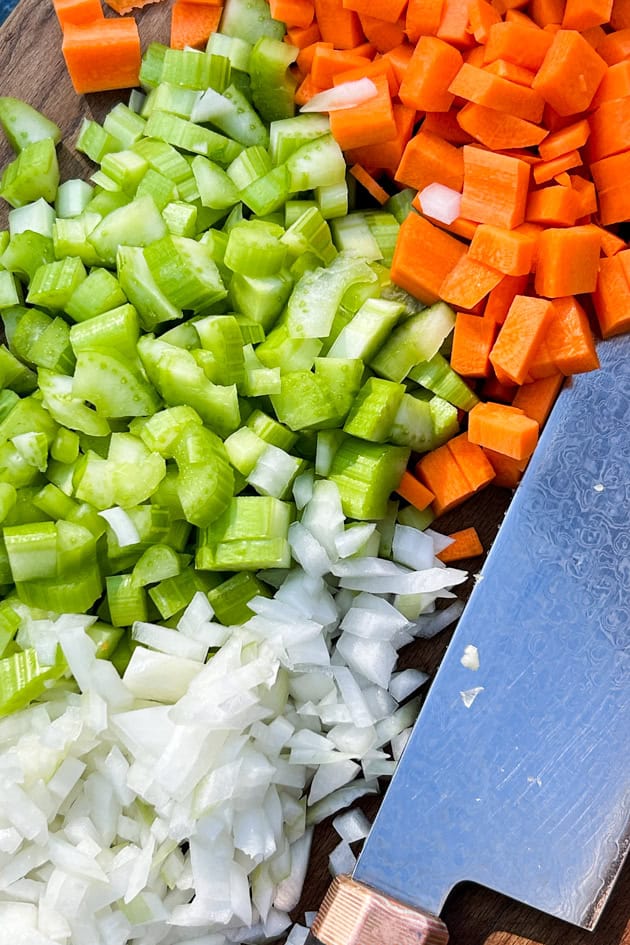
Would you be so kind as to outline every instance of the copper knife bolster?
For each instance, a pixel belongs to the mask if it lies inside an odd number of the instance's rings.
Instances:
[[[324,945],[413,945],[446,945],[448,938],[447,928],[438,917],[424,911],[407,906],[352,879],[348,876],[338,876],[332,882],[311,928],[311,934]]]

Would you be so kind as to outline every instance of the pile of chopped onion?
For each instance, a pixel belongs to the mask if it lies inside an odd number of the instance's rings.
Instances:
[[[427,678],[417,670],[395,671],[398,649],[416,636],[436,632],[462,611],[457,599],[444,610],[436,609],[436,600],[453,596],[449,588],[465,579],[465,572],[445,567],[434,555],[440,535],[428,550],[426,534],[396,525],[392,560],[346,555],[343,516],[320,514],[322,497],[314,493],[290,536],[297,565],[285,572],[262,572],[260,577],[276,588],[273,597],[252,600],[253,616],[243,625],[226,628],[217,623],[205,594],[197,593],[174,630],[143,622],[132,629],[138,645],[121,680],[110,662],[98,660],[85,628],[95,618],[73,615],[34,621],[25,612],[22,630],[45,659],[58,642],[80,692],[70,679],[50,690],[46,699],[0,721],[0,926],[4,940],[26,945],[183,945],[222,945],[276,937],[292,927],[289,914],[298,904],[306,871],[314,825],[379,789],[378,777],[391,775],[419,708],[418,688]],[[335,818],[341,841],[331,860],[331,871],[353,867],[352,844],[366,835],[366,819],[355,813]],[[294,926],[288,934],[292,945],[303,943],[307,927]],[[327,494],[333,512],[339,497]]]

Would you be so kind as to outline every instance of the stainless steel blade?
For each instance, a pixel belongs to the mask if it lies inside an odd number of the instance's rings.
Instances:
[[[601,370],[574,378],[560,395],[457,628],[356,867],[354,878],[408,903],[439,914],[449,892],[459,881],[472,880],[588,929],[593,927],[626,854],[630,837],[630,337],[619,337],[600,344]],[[466,645],[477,646],[480,666],[475,672],[460,663]]]

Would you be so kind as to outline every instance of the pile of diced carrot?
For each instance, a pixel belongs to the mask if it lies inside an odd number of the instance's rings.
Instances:
[[[519,480],[565,376],[598,368],[595,333],[605,338],[630,330],[630,250],[616,226],[630,218],[630,0],[270,0],[271,12],[288,23],[287,41],[297,46],[298,102],[304,104],[317,92],[366,76],[374,82],[375,94],[365,102],[330,114],[332,130],[357,178],[382,202],[398,186],[417,190],[412,211],[402,224],[392,267],[392,279],[427,304],[442,298],[457,311],[451,366],[475,385],[483,401],[469,413],[467,433],[421,458],[398,492],[419,507],[431,503],[438,514],[454,507],[489,482],[514,487]],[[421,192],[435,182],[461,194],[460,216],[449,224],[422,214]]]

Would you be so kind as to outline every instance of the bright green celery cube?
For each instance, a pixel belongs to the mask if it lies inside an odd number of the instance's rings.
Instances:
[[[242,151],[242,145],[226,136],[188,120],[166,112],[153,110],[146,122],[146,135],[164,142],[182,150],[202,155],[224,166],[228,165]]]
[[[162,81],[158,86],[150,91],[143,105],[142,116],[146,120],[154,109],[160,111],[171,113],[185,119],[190,119],[195,105],[199,97],[198,92],[192,89]]]
[[[216,315],[196,320],[194,325],[200,340],[202,348],[213,355],[215,366],[212,379],[215,383],[224,385],[235,384],[239,385],[243,381],[244,373],[243,338],[236,318],[232,315]]]
[[[230,280],[229,289],[230,303],[237,313],[241,313],[262,326],[264,331],[268,331],[273,325],[281,313],[292,292],[294,281],[290,274],[284,269],[274,275],[263,278],[257,277],[251,277],[235,273]]]
[[[315,337],[324,338],[330,333],[336,313],[347,293],[356,286],[373,285],[377,277],[366,262],[349,254],[339,253],[328,268],[319,268],[305,273],[296,284],[288,302],[287,315],[287,326],[290,334],[296,337],[307,338]]]
[[[208,246],[193,240],[168,234],[150,243],[144,250],[144,255],[150,271],[161,292],[178,308],[198,312],[226,297],[227,292]]]
[[[164,580],[149,589],[148,593],[151,600],[158,610],[162,618],[166,620],[181,612],[189,604],[196,593],[200,591],[207,593],[222,580],[221,575],[214,575],[202,574],[192,568],[186,568],[178,574]]]
[[[96,348],[78,349],[72,387],[72,396],[92,403],[99,414],[106,418],[145,416],[151,416],[160,407],[160,398],[151,384],[146,378],[136,357],[130,357],[113,349]]]
[[[284,37],[285,29],[284,24],[272,18],[268,3],[264,0],[226,0],[221,25],[221,33],[228,37],[234,37],[253,46],[259,36],[270,36],[280,40]],[[249,58],[246,59],[247,66],[240,64],[239,68],[249,68]],[[244,60],[245,52],[240,53]],[[223,48],[218,46],[219,51]]]
[[[32,393],[37,385],[37,379],[35,374],[17,358],[13,354],[5,345],[0,345],[0,389],[4,392],[7,388],[20,394]]]
[[[445,339],[453,329],[455,321],[455,314],[449,306],[442,302],[438,302],[430,307],[412,315],[401,323],[394,329],[389,338],[370,361],[370,365],[376,373],[392,381],[401,382],[415,365],[431,359],[437,352]]]
[[[104,156],[101,162],[101,170],[116,183],[118,187],[133,196],[140,182],[149,168],[147,161],[135,151],[128,149],[110,153]]]
[[[116,353],[132,359],[137,356],[137,344],[140,334],[140,327],[136,309],[129,303],[123,304],[94,316],[87,320],[73,325],[69,330],[69,338],[75,354],[82,350],[97,349],[111,349]]]
[[[317,206],[308,206],[288,227],[281,239],[288,247],[292,257],[297,258],[304,253],[309,252],[315,253],[325,265],[329,265],[337,254],[337,250],[333,242],[331,229]]]
[[[115,275],[105,268],[98,267],[91,270],[84,281],[77,287],[66,304],[65,311],[75,322],[82,322],[125,304],[127,299]]]
[[[106,577],[106,583],[107,603],[113,627],[123,627],[130,626],[136,621],[146,621],[148,617],[148,605],[147,594],[144,588],[135,584],[131,574],[119,574]]]
[[[248,605],[253,598],[258,596],[269,597],[270,593],[266,585],[249,571],[243,571],[235,574],[208,592],[208,599],[219,622],[226,626],[238,625],[244,622],[252,616],[253,612]]]
[[[66,219],[58,218],[53,225],[53,246],[55,258],[61,260],[67,257],[78,257],[87,268],[101,264],[101,259],[95,248],[89,240],[90,235],[102,219],[101,215],[90,210],[86,210],[78,216]]]
[[[389,441],[395,445],[408,446],[416,452],[422,453],[432,449],[436,446],[435,435],[432,413],[429,401],[417,398],[405,393],[402,398],[399,406],[390,428]]]
[[[40,196],[49,203],[54,203],[59,182],[59,168],[54,139],[45,138],[31,143],[21,150],[16,158],[5,167],[0,183],[0,195],[13,207],[19,207],[37,200]]]
[[[12,272],[5,270],[0,270],[0,308],[5,308],[17,305],[22,302],[22,294],[20,286]]]
[[[285,163],[292,154],[303,146],[310,143],[316,139],[330,134],[330,123],[327,115],[315,113],[304,113],[293,117],[272,121],[269,128],[270,136],[270,155],[275,166]]]
[[[389,440],[392,425],[405,392],[404,385],[371,376],[360,390],[351,407],[343,428],[346,433],[356,437],[374,442],[385,442]]]
[[[95,121],[91,119],[84,118],[80,127],[75,146],[76,150],[84,154],[95,163],[99,163],[107,153],[119,150],[123,147],[122,143]]]
[[[357,358],[368,362],[384,343],[405,310],[402,304],[381,298],[370,298],[363,303],[354,315],[350,315],[348,320],[338,333],[327,353],[332,357]]]
[[[253,278],[265,278],[276,275],[283,266],[287,253],[287,248],[280,240],[284,232],[282,227],[256,220],[249,220],[230,230],[224,258],[225,265],[234,272]]]
[[[288,567],[291,559],[288,541],[288,529],[295,513],[294,504],[269,496],[235,496],[226,510],[219,519],[207,528],[199,530],[196,560],[196,566],[202,570],[257,570],[261,568]]]
[[[132,147],[145,133],[146,124],[143,118],[131,110],[126,104],[120,102],[108,111],[103,122],[103,127],[106,132],[122,143],[121,147],[126,149]]]
[[[29,361],[38,367],[64,374],[71,374],[75,364],[75,359],[70,342],[69,325],[60,317],[56,317],[43,331],[29,348],[28,355]]]
[[[53,666],[41,666],[34,648],[28,648],[16,652],[0,660],[0,716],[7,716],[28,706],[30,702],[44,693],[53,680],[57,679],[65,673],[67,666],[61,654]]]
[[[397,487],[406,468],[410,453],[409,448],[385,444],[372,443],[348,436],[340,445],[333,458],[329,477],[339,488],[343,511],[346,517],[361,520],[381,519],[385,516],[390,495]]]
[[[191,424],[201,425],[202,421],[197,412],[190,405],[185,404],[164,409],[153,414],[143,425],[138,434],[150,450],[158,452],[165,458],[172,458],[174,446],[185,429]]]
[[[173,235],[193,238],[197,230],[197,209],[193,205],[189,204],[182,200],[171,200],[162,208],[162,215],[166,223],[168,231]]]
[[[43,264],[50,263],[55,260],[53,238],[32,231],[28,230],[12,235],[0,258],[0,262],[4,268],[17,275],[24,281],[30,282],[36,270]]]
[[[245,95],[236,85],[230,84],[220,92],[213,88],[206,89],[198,100],[190,117],[199,122],[208,122],[246,147],[254,145],[268,146],[269,138],[266,126]]]
[[[297,50],[280,39],[262,35],[255,42],[249,60],[249,69],[253,104],[262,118],[268,122],[293,116],[295,112],[294,94],[297,87],[297,78],[288,70],[297,55]]]
[[[105,438],[110,434],[111,428],[108,421],[80,398],[73,395],[73,378],[67,375],[54,373],[43,368],[39,368],[37,373],[42,401],[50,416],[57,422],[75,431],[99,438]]]
[[[332,135],[328,133],[308,141],[288,156],[286,163],[289,174],[289,187],[292,194],[308,190],[314,190],[319,187],[345,183],[346,173],[346,165],[343,153]]]
[[[122,292],[137,310],[142,327],[149,332],[161,323],[181,319],[183,312],[171,302],[157,284],[150,270],[141,247],[127,246],[119,246],[117,256],[117,276]]]
[[[15,152],[20,152],[33,143],[43,139],[52,139],[56,145],[61,139],[61,131],[59,126],[30,105],[18,98],[3,96],[0,100],[0,123],[11,146]]]
[[[415,366],[408,374],[409,379],[430,390],[455,406],[465,411],[471,410],[479,400],[478,396],[452,368],[446,359],[438,351],[431,359]]]
[[[272,417],[259,409],[254,409],[247,419],[246,426],[254,432],[263,440],[267,443],[278,447],[283,450],[290,451],[298,440],[298,435]]]
[[[116,264],[117,250],[120,245],[135,247],[148,245],[164,236],[166,232],[166,225],[152,197],[146,194],[136,198],[129,203],[112,211],[99,222],[87,237],[104,264],[112,266]]]
[[[200,155],[196,155],[191,162],[191,166],[195,179],[201,202],[203,206],[215,209],[228,209],[239,202],[239,193],[233,182],[224,169],[218,164]]]

